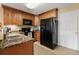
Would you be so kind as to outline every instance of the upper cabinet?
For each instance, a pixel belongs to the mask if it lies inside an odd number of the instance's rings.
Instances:
[[[7,25],[11,24],[12,23],[11,20],[11,11],[12,13],[11,9],[7,8],[3,8],[5,9],[3,10],[4,14],[3,13],[4,17],[4,24]]]
[[[5,7],[3,7],[4,17],[4,25],[22,25],[22,12],[21,12],[17,10]]]
[[[16,10],[12,10],[11,17],[11,23],[12,25],[16,24],[17,26],[17,14]]]
[[[26,13],[22,13],[24,19],[33,19],[32,16],[32,15]]]
[[[34,25],[35,16],[31,14],[26,13],[22,13],[22,15],[23,19],[27,19],[32,20],[32,25]]]
[[[15,9],[5,6],[3,6],[4,18],[4,25],[22,25],[23,23],[23,19],[29,19],[33,21],[32,23],[34,23],[34,15],[28,13]]]
[[[39,15],[39,16],[40,19],[44,19],[53,17],[57,17],[58,15],[58,9],[56,8],[54,9],[53,9]]]
[[[12,16],[11,14],[12,18],[11,22],[12,20],[12,24],[18,25],[22,25],[22,12],[14,10],[12,10]]]
[[[23,23],[22,12],[18,11],[17,12],[17,16],[18,14],[17,19],[17,25],[22,25]]]

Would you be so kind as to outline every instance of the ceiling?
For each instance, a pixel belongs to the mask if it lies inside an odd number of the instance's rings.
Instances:
[[[58,8],[66,6],[71,5],[71,3],[40,3],[40,5],[39,5],[35,8],[34,9],[30,9],[25,6],[25,3],[5,3],[7,4],[2,4],[4,5],[18,9],[23,11],[37,15],[47,11],[54,8]],[[27,3],[26,2],[26,4],[27,4]]]

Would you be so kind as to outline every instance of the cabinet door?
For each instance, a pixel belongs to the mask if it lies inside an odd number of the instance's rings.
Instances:
[[[16,10],[12,10],[12,14],[11,21],[12,19],[12,24],[15,25],[17,24],[17,17],[16,12],[17,14]]]
[[[11,9],[4,8],[4,25],[10,25],[11,23]]]
[[[35,37],[37,41],[41,42],[40,41],[40,31],[36,32],[34,33],[36,33],[36,37]]]
[[[22,13],[18,11],[17,12],[17,18],[16,22],[17,20],[17,25],[22,25],[23,21],[22,23]]]

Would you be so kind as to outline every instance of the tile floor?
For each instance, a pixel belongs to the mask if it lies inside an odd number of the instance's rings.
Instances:
[[[41,46],[39,42],[35,42],[34,45],[34,55],[79,55],[79,51],[77,51],[67,48],[59,46],[55,49],[53,50],[46,47],[42,45]]]

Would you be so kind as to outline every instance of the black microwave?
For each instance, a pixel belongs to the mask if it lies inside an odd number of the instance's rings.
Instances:
[[[27,19],[23,19],[23,25],[32,25],[32,20]]]

